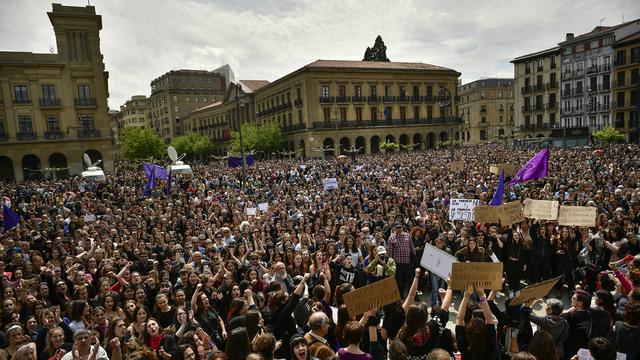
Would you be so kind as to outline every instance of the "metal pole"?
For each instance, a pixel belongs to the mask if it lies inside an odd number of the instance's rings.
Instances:
[[[240,84],[236,84],[236,105],[237,113],[238,127],[239,135],[240,149],[242,161],[242,170],[241,183],[241,187],[243,187],[245,176],[246,178],[246,163],[245,158],[243,138],[242,131],[242,124],[240,120],[240,101],[239,94]]]

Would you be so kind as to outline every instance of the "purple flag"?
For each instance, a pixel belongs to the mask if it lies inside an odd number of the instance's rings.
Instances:
[[[156,184],[156,170],[154,166],[151,170],[151,175],[148,177],[144,192],[144,196],[149,196],[150,190],[150,189],[155,188]]]
[[[502,204],[502,202],[504,191],[504,170],[502,170],[500,177],[498,186],[489,205],[494,206],[498,206]]]
[[[510,181],[510,186],[513,186],[518,183],[541,178],[548,176],[548,163],[550,150],[546,148],[539,152],[528,161],[517,173]]]
[[[4,220],[3,222],[4,232],[8,231],[18,225],[20,221],[20,216],[16,213],[12,211],[8,205],[4,204],[3,205],[3,216]]]
[[[168,180],[168,173],[166,169],[164,167],[149,163],[143,163],[143,168],[148,180],[151,176],[152,170],[155,169],[155,175],[156,179],[161,180]]]

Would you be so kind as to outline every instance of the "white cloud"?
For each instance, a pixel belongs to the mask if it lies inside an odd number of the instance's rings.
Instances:
[[[549,0],[533,1],[488,0],[482,1],[382,0],[361,1],[351,0],[248,0],[244,1],[168,0],[91,0],[98,14],[102,15],[101,47],[109,74],[110,106],[116,108],[132,95],[149,93],[150,81],[170,70],[179,68],[210,69],[229,63],[240,79],[261,79],[274,80],[316,59],[361,59],[365,49],[381,34],[387,46],[388,57],[393,61],[410,61],[430,63],[460,70],[464,82],[491,76],[509,77],[513,75],[513,68],[509,61],[517,56],[551,47],[563,40],[566,32],[583,33],[590,30],[605,17],[604,26],[620,23],[624,13],[626,21],[640,17],[640,10],[634,0],[583,1],[577,6],[574,2]],[[46,12],[51,10],[51,2],[47,0],[4,0],[0,17],[0,50],[46,52],[56,41]],[[67,0],[64,5],[86,6],[86,0]]]

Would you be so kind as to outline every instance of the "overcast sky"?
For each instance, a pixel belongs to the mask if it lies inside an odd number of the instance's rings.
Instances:
[[[172,69],[214,69],[226,63],[230,64],[240,79],[263,79],[272,81],[318,59],[361,60],[367,46],[372,46],[376,35],[381,35],[387,47],[387,55],[391,61],[423,62],[452,68],[462,73],[464,83],[485,77],[513,77],[513,65],[508,61],[518,56],[552,47],[563,40],[566,32],[585,33],[599,24],[614,25],[640,17],[640,8],[636,0],[585,0],[580,2],[551,0],[521,1],[498,0],[472,1],[379,0],[229,0],[219,1],[197,0],[89,0],[102,17],[101,47],[109,77],[110,107],[116,109],[133,95],[150,93],[150,81]],[[47,52],[55,45],[55,36],[45,12],[51,11],[51,0],[1,0],[0,23],[0,51],[20,51]],[[64,0],[63,5],[87,5],[87,0]]]

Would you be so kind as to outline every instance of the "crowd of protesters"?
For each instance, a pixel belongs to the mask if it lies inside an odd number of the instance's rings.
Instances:
[[[0,183],[2,202],[21,217],[20,225],[0,235],[2,255],[0,262],[0,359],[99,359],[429,359],[575,359],[582,348],[595,359],[616,359],[616,351],[633,360],[640,359],[640,242],[640,148],[636,145],[612,145],[550,150],[549,176],[507,188],[502,202],[536,199],[556,200],[563,205],[590,206],[598,208],[595,228],[560,226],[554,221],[529,220],[510,226],[449,220],[448,209],[451,198],[477,199],[488,204],[499,182],[489,166],[501,162],[523,165],[535,152],[485,145],[447,150],[357,156],[355,161],[298,159],[258,161],[244,174],[221,163],[193,164],[193,174],[175,177],[169,195],[161,182],[144,197],[145,175],[139,166],[122,164],[103,182],[87,182],[80,178]],[[464,262],[503,261],[505,283],[501,291],[489,291],[474,283],[461,292],[452,292],[448,281],[418,266],[425,244],[433,245]],[[345,293],[387,277],[395,277],[403,300],[380,307],[374,302],[365,314],[351,318],[343,300]],[[562,277],[546,299],[529,299],[521,307],[508,304],[524,286],[555,277]],[[464,171],[449,172],[451,158],[465,162]],[[324,191],[324,178],[337,178],[338,189]],[[449,318],[457,301],[457,316]]]

